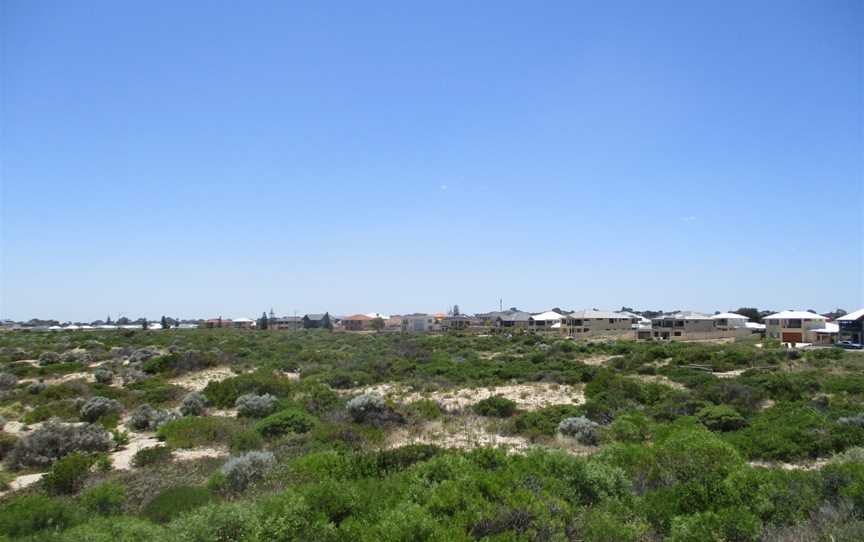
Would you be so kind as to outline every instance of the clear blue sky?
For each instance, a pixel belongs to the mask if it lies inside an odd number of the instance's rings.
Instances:
[[[468,312],[496,309],[498,303],[538,311],[551,307],[725,310],[743,305],[770,308],[856,309],[864,305],[864,165],[863,2],[858,0],[701,2],[232,2],[153,2],[0,0],[2,48],[2,295],[0,317],[95,320],[107,314],[252,317],[273,306],[278,313],[442,311],[455,302]]]

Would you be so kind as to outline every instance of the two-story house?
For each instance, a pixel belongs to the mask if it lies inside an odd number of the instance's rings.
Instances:
[[[824,329],[827,318],[821,315],[809,312],[788,310],[773,314],[763,318],[766,328],[766,333],[768,337],[779,340],[784,343],[815,343],[817,338],[815,330]]]

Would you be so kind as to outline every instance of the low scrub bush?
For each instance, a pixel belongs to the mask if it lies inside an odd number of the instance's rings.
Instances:
[[[219,408],[231,408],[240,396],[246,394],[269,394],[279,398],[289,397],[295,389],[294,383],[290,379],[274,374],[273,370],[261,369],[253,373],[241,375],[216,382],[209,382],[203,392],[212,404]]]
[[[172,519],[186,512],[207,504],[211,499],[210,493],[204,487],[184,486],[179,486],[164,490],[146,504],[142,511],[142,515],[156,523],[166,523]]]
[[[18,379],[15,375],[8,373],[0,373],[0,390],[9,390],[14,388],[17,384]]]
[[[112,414],[117,414],[122,411],[122,406],[118,401],[104,397],[99,396],[95,396],[84,402],[80,409],[80,415],[82,420],[92,423],[104,416]]]
[[[172,450],[165,446],[156,446],[154,447],[141,449],[133,456],[132,463],[134,467],[144,467],[152,465],[160,464],[169,462],[172,458]]]
[[[580,407],[573,405],[554,405],[534,411],[520,413],[512,419],[512,431],[534,438],[541,436],[553,436],[557,432],[559,424],[566,418],[575,417],[582,415],[582,411]]]
[[[271,452],[257,451],[252,451],[230,458],[221,469],[221,473],[224,477],[224,490],[233,493],[241,493],[252,484],[262,479],[276,465],[275,457]]]
[[[184,397],[179,409],[181,414],[184,416],[201,416],[205,415],[208,404],[207,396],[199,392],[191,392]]]
[[[269,416],[256,423],[255,430],[263,436],[268,437],[273,437],[283,435],[289,433],[305,433],[309,431],[316,425],[317,421],[314,417],[304,412],[297,409],[288,409],[276,413]]]
[[[401,417],[389,407],[380,395],[372,393],[357,396],[348,401],[346,406],[349,413],[355,422],[362,423],[383,424],[389,422],[401,420]]]
[[[51,469],[43,478],[43,483],[47,491],[54,494],[69,494],[76,493],[82,486],[89,474],[92,466],[95,460],[95,456],[79,453],[72,453],[59,459],[52,465]]]
[[[29,495],[27,496],[14,497],[0,505],[0,534],[13,538],[32,536],[34,541],[39,540],[39,536],[62,530],[79,522],[81,517],[70,505],[61,500],[38,495]]]
[[[126,490],[124,486],[118,483],[112,482],[104,482],[86,490],[81,494],[80,501],[81,505],[90,513],[106,516],[117,515],[121,513],[123,507],[126,502]]]
[[[233,436],[244,429],[242,425],[234,419],[215,417],[192,417],[183,418],[166,423],[157,432],[157,437],[165,441],[170,448],[190,448],[215,444],[227,444]]]
[[[733,407],[726,405],[711,405],[699,410],[696,415],[700,422],[710,430],[715,431],[732,431],[740,429],[747,425],[746,420]]]
[[[517,411],[517,406],[515,402],[500,395],[495,395],[482,400],[476,403],[473,407],[474,412],[481,416],[506,418],[512,416]]]
[[[15,469],[23,466],[46,467],[52,464],[56,460],[73,452],[108,452],[111,447],[111,436],[105,429],[97,425],[90,424],[81,426],[49,422],[42,427],[18,441],[7,457],[7,463]]]
[[[239,417],[262,418],[271,415],[278,409],[279,403],[278,399],[274,396],[269,394],[260,395],[250,394],[239,396],[235,403]]]
[[[599,441],[599,424],[588,419],[583,416],[567,418],[561,421],[558,426],[558,432],[566,436],[573,437],[580,443],[586,445],[597,445]]]

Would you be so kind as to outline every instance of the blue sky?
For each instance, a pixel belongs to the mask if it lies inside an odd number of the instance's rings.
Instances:
[[[271,307],[284,314],[330,310],[334,313],[437,311],[456,303],[471,313],[507,305],[537,311],[553,307],[728,309],[745,306],[826,310],[864,307],[863,155],[864,145],[864,4],[856,0],[752,2],[307,2],[81,2],[0,0],[2,211],[0,317],[87,320],[111,315],[254,316]]]

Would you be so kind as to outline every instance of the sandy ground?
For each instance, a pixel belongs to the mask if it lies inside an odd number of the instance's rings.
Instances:
[[[423,399],[429,399],[438,402],[444,410],[450,411],[459,410],[494,395],[501,395],[517,403],[518,408],[525,410],[536,410],[547,406],[561,404],[582,404],[585,400],[582,386],[574,386],[544,383],[530,383],[483,388],[471,388],[421,393],[404,388],[396,384],[381,384],[367,387],[354,391],[354,393],[376,393],[400,403],[409,403]]]
[[[671,380],[667,377],[662,375],[636,375],[632,377],[645,382],[655,383],[665,385],[678,390],[686,390],[687,388],[682,384]]]
[[[780,468],[784,470],[806,470],[804,471],[819,470],[829,463],[828,458],[824,458],[813,461],[797,463],[775,462],[757,460],[747,462],[751,466],[761,468]]]
[[[25,488],[38,482],[47,473],[35,473],[33,474],[21,475],[10,482],[8,489],[4,491],[0,491],[0,497],[4,496],[9,493]]]
[[[745,369],[741,369],[723,372],[716,372],[712,373],[715,377],[723,379],[727,379],[736,378],[740,376],[744,372],[748,370],[746,367]]]
[[[510,451],[524,451],[530,444],[528,440],[521,437],[500,435],[487,431],[483,419],[475,416],[466,416],[453,420],[449,420],[445,423],[440,421],[429,422],[420,427],[398,429],[388,436],[386,447],[393,448],[413,444],[430,444],[446,448],[473,449],[479,447],[503,447]]]
[[[74,380],[84,380],[90,383],[95,382],[95,377],[92,373],[84,372],[77,372],[73,373],[70,373],[60,376],[49,378],[43,378],[41,381],[47,385],[55,385],[60,384]],[[20,380],[19,383],[31,383],[40,381],[40,378],[26,378]]]
[[[204,389],[210,381],[220,381],[237,375],[228,367],[215,367],[200,371],[183,375],[170,381],[170,383],[193,391],[200,391]]]
[[[605,365],[610,362],[610,361],[623,356],[617,355],[613,355],[609,356],[594,356],[586,358],[576,360],[586,365],[597,366]]]

